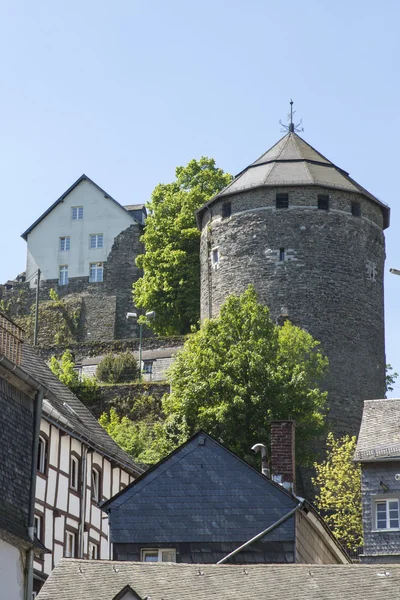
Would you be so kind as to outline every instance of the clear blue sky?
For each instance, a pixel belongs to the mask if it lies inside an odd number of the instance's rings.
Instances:
[[[25,269],[25,242],[18,236],[84,172],[123,204],[146,201],[156,183],[173,179],[175,166],[202,155],[213,156],[222,168],[236,174],[281,137],[279,119],[285,119],[290,98],[294,98],[297,117],[304,119],[304,138],[392,208],[392,223],[387,235],[386,300],[387,358],[400,373],[399,316],[400,278],[389,274],[390,266],[400,267],[400,238],[398,125],[400,118],[399,37],[400,1],[351,0],[322,1],[220,0],[196,2],[185,0],[118,0],[20,1],[0,3],[0,105],[0,160],[1,182],[0,281],[5,281]],[[400,382],[394,395],[400,395]]]

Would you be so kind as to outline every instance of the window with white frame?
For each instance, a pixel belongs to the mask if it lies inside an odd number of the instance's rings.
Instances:
[[[141,554],[141,562],[176,562],[176,548],[163,548],[165,549],[159,548],[161,549],[142,549]]]
[[[79,459],[75,456],[71,456],[70,463],[70,487],[73,489],[77,491],[79,490],[79,470],[80,472],[79,465],[80,467]]]
[[[212,249],[211,254],[212,265],[214,269],[217,269],[219,265],[219,248],[217,247]]]
[[[99,470],[95,468],[92,468],[91,475],[91,481],[92,499],[96,502],[100,502],[101,498],[101,478]]]
[[[59,285],[67,285],[68,283],[68,265],[61,265],[59,268]]]
[[[76,547],[76,534],[70,531],[66,531],[65,544],[65,549],[64,556],[68,558],[73,558],[75,557]]]
[[[91,249],[98,248],[103,248],[103,233],[98,233],[100,234],[90,234],[89,239],[89,245]]]
[[[89,542],[89,559],[93,560],[97,560],[99,557],[99,545],[93,542]]]
[[[142,370],[144,374],[152,374],[153,370],[153,361],[151,360],[144,360],[143,363],[143,368]]]
[[[34,515],[34,533],[37,539],[40,541],[42,540],[42,517],[38,515]]]
[[[103,280],[103,263],[90,263],[89,281],[92,282],[102,282]]]
[[[39,440],[38,447],[37,466],[37,470],[42,473],[46,473],[47,463],[47,448],[48,444],[47,439],[40,435]]]
[[[83,206],[74,206],[76,207],[72,207],[71,212],[72,210],[72,220],[82,220],[83,218]]]
[[[388,498],[390,499],[380,499],[375,502],[376,516],[376,529],[386,530],[395,529],[399,529],[399,499]]]
[[[70,237],[68,236],[64,236],[66,237],[60,237],[60,251],[69,251],[70,249]]]

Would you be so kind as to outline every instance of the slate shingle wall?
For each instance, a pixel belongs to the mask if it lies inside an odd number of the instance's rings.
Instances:
[[[19,390],[0,377],[0,436],[1,440],[0,447],[0,521],[13,533],[22,533],[27,534],[29,503],[29,499],[33,430],[33,402]]]
[[[232,217],[221,218],[223,200],[217,201],[210,207],[211,214],[206,210],[203,217],[201,247],[201,318],[216,314],[229,293],[241,294],[249,284],[254,284],[262,302],[268,305],[273,319],[287,311],[292,322],[304,328],[320,341],[330,361],[330,369],[325,384],[329,392],[330,420],[335,434],[358,433],[364,399],[383,397],[385,389],[384,311],[383,302],[383,278],[385,251],[381,209],[361,195],[315,187],[280,188],[257,189],[224,199],[232,201]],[[275,209],[276,192],[289,192],[289,209]],[[317,210],[317,193],[330,194],[330,211]],[[219,266],[216,270],[211,267],[210,252],[215,246],[219,249]],[[362,216],[357,218],[351,215],[351,201],[360,201]],[[279,261],[279,248],[285,248],[285,261]]]
[[[390,498],[400,498],[400,481],[396,481],[395,475],[400,473],[400,461],[393,462],[369,463],[362,464],[362,493],[363,515],[364,545],[364,556],[360,557],[362,562],[375,562],[379,563],[390,562],[400,562],[400,531],[375,531],[375,500]],[[390,488],[385,493],[380,484],[382,482]]]
[[[153,545],[187,543],[212,544],[233,543],[235,548],[270,526],[296,506],[296,500],[282,491],[210,438],[206,436],[204,445],[199,445],[197,437],[117,497],[111,505],[110,527],[113,544],[139,544],[149,547]],[[292,517],[268,535],[268,542],[295,542],[294,518]]]
[[[151,548],[155,548],[160,547],[165,548],[172,547],[176,549],[176,563],[184,563],[215,564],[237,548],[240,544],[232,542],[209,543],[205,542],[201,543],[192,542],[184,543],[144,546],[140,544],[113,544],[114,560],[118,560],[141,561],[141,551],[144,547]],[[291,541],[284,542],[280,541],[271,542],[267,541],[255,543],[228,560],[226,564],[254,564],[277,563],[294,563],[294,543]]]

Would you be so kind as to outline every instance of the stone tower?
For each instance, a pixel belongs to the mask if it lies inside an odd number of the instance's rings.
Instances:
[[[358,433],[362,412],[362,400],[385,397],[384,298],[383,284],[385,252],[384,230],[389,224],[389,208],[349,177],[348,173],[333,164],[296,134],[291,127],[288,133],[269,150],[237,176],[234,181],[199,210],[197,216],[201,233],[201,316],[205,318],[217,315],[221,305],[230,293],[241,294],[251,282],[256,288],[260,298],[270,309],[272,318],[278,321],[287,315],[292,322],[310,332],[321,344],[330,361],[329,373],[324,384],[329,393],[330,423],[335,434]]]

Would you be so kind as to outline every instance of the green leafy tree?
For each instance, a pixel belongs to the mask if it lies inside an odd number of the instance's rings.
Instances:
[[[133,421],[125,416],[119,416],[115,408],[111,408],[109,414],[103,413],[100,417],[99,422],[102,426],[120,447],[135,458],[139,462],[146,464],[155,464],[159,459],[162,451],[159,439],[162,440],[163,434],[163,428],[160,421],[156,422],[149,418],[138,421]]]
[[[73,356],[70,350],[66,350],[63,354],[60,360],[59,360],[54,356],[50,358],[49,366],[52,371],[58,378],[65,385],[83,402],[90,405],[99,395],[99,387],[95,379],[83,376],[80,380],[78,372],[74,369],[75,365]]]
[[[320,435],[324,425],[324,409],[326,394],[319,389],[318,382],[324,375],[328,362],[319,348],[319,343],[306,332],[294,326],[288,321],[280,328],[271,321],[268,308],[258,302],[254,286],[250,286],[241,297],[230,296],[221,308],[220,315],[216,318],[205,321],[199,330],[190,336],[169,371],[169,380],[172,392],[163,399],[163,408],[166,418],[164,429],[166,447],[176,445],[201,428],[223,441],[231,449],[247,460],[254,460],[249,451],[252,444],[259,441],[268,442],[271,420],[294,418],[297,428],[298,451],[302,460],[310,458],[309,441]]]
[[[155,311],[155,317],[149,324],[154,331],[162,335],[186,334],[199,320],[200,275],[199,252],[200,233],[196,225],[195,211],[230,182],[232,177],[216,166],[214,159],[203,157],[198,161],[193,159],[184,167],[176,167],[176,181],[168,184],[159,184],[153,192],[148,207],[149,212],[142,240],[146,253],[137,257],[137,265],[143,269],[143,276],[134,285],[134,302],[137,307],[150,311]]]
[[[139,370],[138,363],[134,356],[131,352],[127,351],[115,355],[109,352],[99,363],[96,372],[96,376],[99,381],[107,382],[112,384],[115,383],[131,382],[137,379],[139,375]]]
[[[326,459],[321,463],[315,463],[316,475],[312,482],[319,490],[315,502],[318,509],[325,515],[325,519],[339,541],[349,550],[356,551],[363,543],[361,489],[361,471],[360,466],[352,461],[356,446],[356,437],[345,436],[336,440],[333,434],[329,432],[327,440],[327,450]]]
[[[393,368],[390,364],[386,364],[386,375],[385,379],[386,385],[386,392],[389,392],[393,391],[396,380],[398,378],[399,374],[393,370]]]

